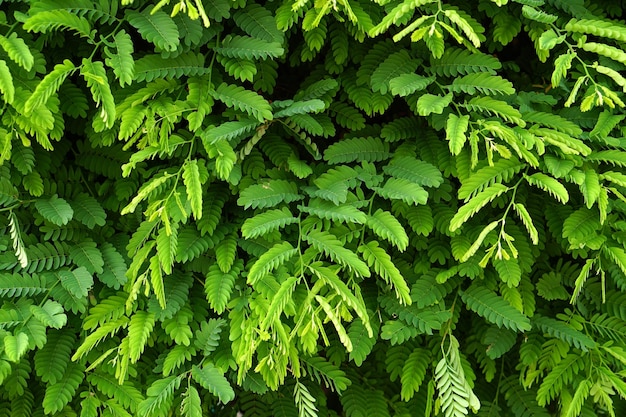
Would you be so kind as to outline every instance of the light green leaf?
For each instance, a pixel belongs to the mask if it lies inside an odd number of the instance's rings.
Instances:
[[[451,102],[454,96],[450,93],[444,96],[430,94],[428,93],[419,97],[417,104],[417,111],[420,116],[427,116],[433,113],[437,114],[441,114],[444,110]]]
[[[98,116],[106,128],[111,128],[115,122],[116,110],[115,102],[111,90],[103,63],[99,61],[92,61],[84,57],[80,70],[81,74],[85,80],[91,92],[94,101],[97,107],[101,107]]]
[[[20,332],[16,335],[8,334],[4,336],[4,351],[9,361],[18,362],[27,351],[29,346],[29,339],[26,333]]]
[[[401,273],[394,264],[391,257],[384,249],[379,246],[377,241],[372,241],[364,245],[360,245],[359,249],[369,266],[373,268],[375,272],[389,284],[393,286],[396,296],[401,304],[410,305],[412,301],[410,294],[410,290],[404,278]]]
[[[466,133],[469,125],[469,116],[467,115],[458,116],[451,112],[447,119],[446,128],[446,138],[448,141],[450,152],[454,155],[458,155],[461,151],[467,139]]]
[[[192,212],[196,220],[199,220],[202,216],[202,184],[197,160],[193,159],[194,160],[187,160],[183,166],[183,174],[182,174],[188,198],[190,202]]]
[[[222,372],[211,363],[207,363],[201,368],[195,365],[192,367],[192,371],[191,373],[194,380],[214,395],[218,397],[223,404],[226,404],[235,398],[235,393],[227,379],[224,376]]]
[[[552,177],[542,173],[538,172],[531,175],[530,176],[524,175],[524,177],[528,182],[528,183],[537,187],[547,192],[551,195],[557,199],[562,203],[567,203],[569,199],[569,195],[566,188],[558,181]]]
[[[193,385],[189,385],[183,397],[181,404],[181,412],[184,417],[202,417],[203,415],[201,404],[201,399],[197,390]]]
[[[247,278],[249,284],[253,285],[258,281],[268,274],[274,269],[288,261],[291,257],[297,253],[297,249],[292,246],[289,242],[282,242],[276,244],[270,249],[262,255],[259,258],[251,267]]]
[[[389,86],[393,95],[397,95],[404,97],[422,90],[435,81],[435,77],[431,76],[427,77],[413,73],[411,74],[402,74],[389,80]]]
[[[27,114],[31,112],[38,107],[45,104],[51,96],[57,92],[65,80],[76,68],[72,62],[66,59],[62,64],[55,65],[54,69],[47,74],[37,86],[26,102],[24,108]]]
[[[520,203],[515,203],[513,207],[515,211],[521,219],[529,234],[532,242],[536,246],[538,244],[539,240],[538,232],[532,221],[532,219],[529,213],[524,205]]]
[[[465,222],[490,202],[510,189],[504,185],[499,183],[495,183],[474,196],[469,201],[469,202],[460,208],[450,221],[449,229],[453,232],[460,228]]]
[[[13,103],[15,93],[15,89],[12,75],[5,61],[0,59],[0,92],[2,93],[4,101],[9,104]],[[2,159],[0,157],[0,162]],[[4,152],[1,153],[4,154]]]
[[[104,51],[106,56],[105,63],[111,68],[112,68],[122,87],[127,84],[130,85],[134,78],[134,64],[133,56],[134,48],[131,36],[123,29],[114,34],[112,42],[110,46],[105,46]],[[110,49],[113,47],[115,48],[115,53]]]
[[[130,318],[130,323],[128,327],[128,336],[129,355],[131,363],[135,363],[140,359],[145,347],[146,343],[152,332],[155,322],[155,314],[141,310],[134,313]]]
[[[64,9],[51,10],[41,11],[27,18],[23,26],[25,30],[34,32],[47,33],[58,29],[65,30],[72,30],[84,37],[91,37],[91,27],[89,22],[85,17],[79,16]]]
[[[394,245],[401,251],[403,251],[408,247],[409,239],[403,226],[390,212],[379,209],[374,214],[367,217],[366,224],[379,236],[387,240]]]
[[[5,51],[11,60],[18,64],[27,71],[30,71],[34,63],[34,58],[29,48],[25,41],[17,36],[17,33],[13,32],[7,37],[0,35],[0,45]]]

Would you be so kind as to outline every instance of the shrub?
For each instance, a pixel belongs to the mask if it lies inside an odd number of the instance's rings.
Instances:
[[[623,107],[626,28],[621,4],[605,0],[416,0],[230,0],[190,1],[43,0],[5,2],[0,17],[0,220],[0,340],[0,414],[15,416],[236,416],[436,416],[622,416],[626,411],[626,251],[626,149]]]

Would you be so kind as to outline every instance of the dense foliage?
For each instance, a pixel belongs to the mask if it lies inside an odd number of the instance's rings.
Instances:
[[[0,300],[0,416],[235,416],[436,416],[626,416],[626,144],[624,118],[626,27],[621,3],[610,0],[160,0],[70,0],[0,1]]]

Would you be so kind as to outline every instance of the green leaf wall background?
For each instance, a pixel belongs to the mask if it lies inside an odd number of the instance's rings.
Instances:
[[[624,123],[626,15],[621,3],[608,0],[204,0],[60,0],[0,1],[0,416],[301,416],[617,416],[626,415],[626,129]]]

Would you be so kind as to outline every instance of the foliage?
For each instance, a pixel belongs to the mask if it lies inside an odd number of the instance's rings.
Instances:
[[[0,362],[0,415],[25,416],[278,416],[580,416],[626,415],[626,146],[624,122],[626,15],[620,2],[593,0],[279,0],[266,2],[251,0],[37,0],[0,2]]]

